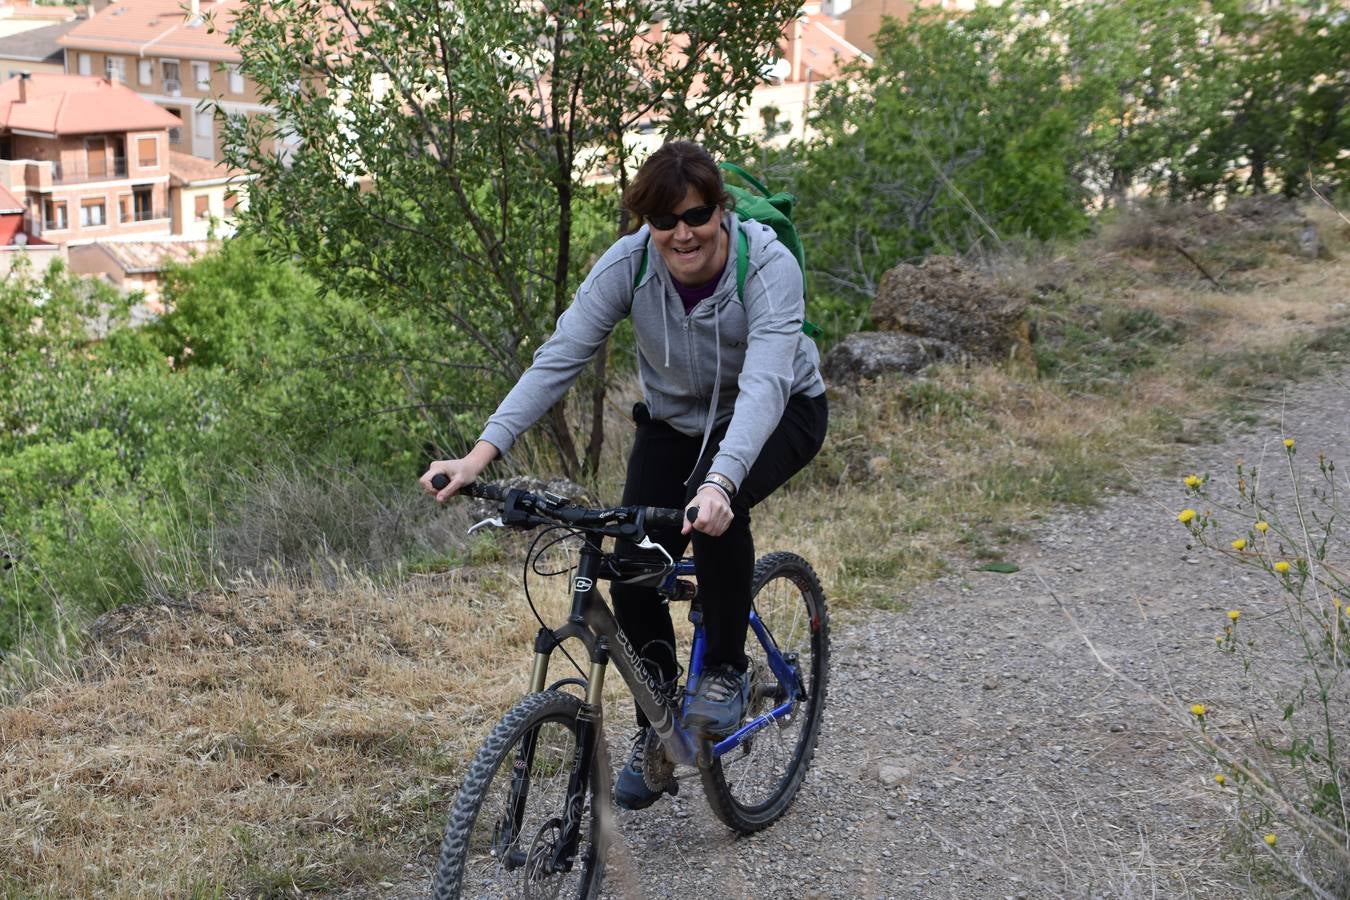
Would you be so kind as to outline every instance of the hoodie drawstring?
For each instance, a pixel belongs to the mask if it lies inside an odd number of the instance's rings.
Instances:
[[[716,361],[714,381],[708,414],[706,418],[702,444],[696,458],[695,467],[686,478],[684,483],[687,487],[697,470],[710,439],[710,435],[715,421],[720,395],[721,366],[720,353],[720,310],[721,302],[714,304],[714,314],[715,356]]]

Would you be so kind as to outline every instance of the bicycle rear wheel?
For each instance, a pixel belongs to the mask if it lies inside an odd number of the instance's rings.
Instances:
[[[558,864],[567,810],[569,780],[578,755],[580,699],[556,690],[525,695],[495,726],[471,763],[449,817],[434,878],[432,895],[438,900],[454,898],[584,898],[597,896],[605,856],[598,823],[600,757],[596,756],[580,816],[580,836],[574,853]]]
[[[754,734],[746,742],[713,761],[703,772],[704,788],[714,812],[727,826],[746,834],[766,828],[784,813],[800,788],[815,749],[826,696],[829,648],[829,624],[824,592],[810,564],[796,554],[781,552],[764,556],[756,562],[752,586],[754,609],[768,632],[767,640],[795,667],[801,682],[792,713]],[[792,697],[768,667],[765,644],[751,637],[746,648],[752,674],[752,688],[747,720],[768,712]]]

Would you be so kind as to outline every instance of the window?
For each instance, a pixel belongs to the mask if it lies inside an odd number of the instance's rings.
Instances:
[[[194,217],[199,220],[209,218],[210,214],[209,196],[204,195],[200,195],[194,198]]]
[[[92,74],[92,58],[89,54],[83,53],[78,54],[78,74],[87,76]]]
[[[239,195],[237,191],[231,189],[227,189],[224,199],[224,210],[227,217],[232,216],[234,213],[239,201]]]
[[[80,212],[80,223],[81,227],[101,226],[105,224],[105,204],[102,199],[86,200],[81,201]]]
[[[197,110],[194,115],[194,134],[197,138],[206,139],[210,139],[213,134],[212,124],[213,124],[212,114],[208,111]]]
[[[138,69],[139,85],[151,85],[153,81],[153,62],[150,60],[139,60]]]
[[[181,126],[182,125],[168,128],[168,139],[170,145],[181,145],[183,142],[183,130]],[[181,121],[183,114],[182,108],[167,107],[166,110]]]
[[[229,89],[232,94],[243,94],[245,91],[245,80],[242,72],[237,65],[232,65],[229,70]]]
[[[198,91],[209,91],[211,88],[211,81],[209,64],[202,62],[193,62],[192,65],[195,84]]]
[[[157,214],[153,206],[153,189],[148,186],[134,186],[133,191],[133,214],[135,222],[146,221],[162,216]]]
[[[142,137],[137,139],[137,161],[139,166],[143,168],[152,168],[158,166],[158,142],[156,137]]]
[[[164,60],[162,65],[164,84],[164,92],[170,96],[177,96],[181,95],[180,67],[178,61]]]
[[[65,201],[54,201],[49,199],[45,201],[45,214],[44,229],[66,229],[67,225],[67,207]]]
[[[125,59],[117,56],[109,56],[105,58],[105,75],[110,82],[119,83],[125,83]]]

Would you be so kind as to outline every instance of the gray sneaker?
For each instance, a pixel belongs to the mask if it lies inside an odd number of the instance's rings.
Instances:
[[[729,665],[723,665],[706,670],[702,673],[685,712],[684,723],[688,729],[714,735],[723,735],[734,730],[744,716],[750,691],[750,673],[739,671]]]

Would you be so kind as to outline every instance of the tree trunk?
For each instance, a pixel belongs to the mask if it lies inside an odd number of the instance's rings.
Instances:
[[[549,427],[563,467],[565,477],[575,480],[581,475],[581,467],[572,433],[566,418],[564,404],[561,400],[549,410]]]
[[[1264,151],[1258,148],[1252,148],[1250,153],[1251,165],[1251,172],[1249,182],[1254,194],[1262,194],[1266,193],[1265,180],[1266,157]]]
[[[608,338],[599,347],[593,360],[593,375],[595,380],[591,392],[591,425],[584,466],[585,474],[594,476],[598,471],[604,438],[604,403],[607,393],[607,374]]]

